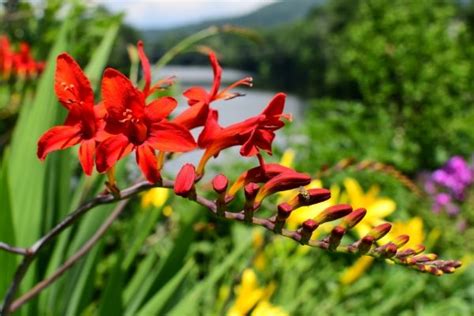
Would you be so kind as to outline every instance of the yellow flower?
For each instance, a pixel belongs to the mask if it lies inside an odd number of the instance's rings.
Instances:
[[[355,209],[363,207],[367,210],[367,214],[359,224],[354,227],[354,229],[359,236],[363,236],[367,234],[373,226],[375,226],[383,222],[383,219],[395,211],[396,207],[396,203],[392,200],[388,198],[379,197],[380,187],[373,185],[366,194],[364,192],[359,184],[355,179],[349,178],[344,179],[344,185],[346,190],[349,204]]]
[[[397,237],[401,235],[409,235],[410,238],[407,244],[400,248],[401,249],[413,248],[413,247],[423,243],[425,236],[423,228],[423,220],[419,217],[414,217],[409,220],[405,222],[397,222],[393,223],[392,227],[389,233],[383,238],[379,242],[380,244],[384,244],[394,240]]]
[[[275,289],[275,286],[272,282],[268,287],[264,288],[259,287],[256,274],[252,269],[247,269],[243,271],[241,283],[235,291],[236,297],[234,304],[230,308],[227,313],[228,316],[242,316],[247,315],[253,309],[251,315],[254,316],[274,315],[283,316],[288,314],[279,308],[272,305],[268,301]]]
[[[362,256],[350,267],[346,269],[345,269],[340,278],[340,282],[345,285],[351,284],[352,283],[358,279],[371,265],[374,259],[373,257],[367,256]]]
[[[158,208],[162,207],[166,202],[168,198],[169,194],[169,190],[165,188],[152,188],[143,194],[141,202],[141,206],[144,208],[151,206]]]
[[[280,161],[280,165],[290,168],[293,166],[295,154],[295,151],[291,149],[287,149],[283,154],[282,157]]]
[[[256,307],[251,314],[253,316],[285,316],[290,315],[284,311],[284,310],[277,306],[274,306],[267,301],[261,301]]]

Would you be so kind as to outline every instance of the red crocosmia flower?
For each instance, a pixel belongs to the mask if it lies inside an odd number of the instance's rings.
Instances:
[[[282,93],[277,93],[261,114],[243,121],[229,126],[225,128],[220,127],[217,122],[218,116],[217,111],[213,110],[210,111],[205,127],[199,137],[198,142],[199,146],[206,149],[197,169],[198,174],[202,173],[207,162],[212,156],[216,157],[221,150],[237,145],[241,145],[240,155],[248,157],[258,155],[260,150],[265,150],[268,154],[272,154],[271,146],[275,136],[274,132],[285,125],[281,118],[291,119],[291,116],[283,113],[284,106],[286,95]]]
[[[87,175],[91,175],[93,168],[96,143],[106,136],[103,131],[103,122],[104,110],[101,104],[94,107],[94,95],[89,81],[79,66],[71,56],[64,52],[57,57],[57,61],[55,77],[55,92],[60,102],[69,112],[64,125],[53,127],[43,134],[38,143],[37,156],[43,161],[51,151],[64,149],[80,143],[79,152],[79,160],[84,171]]]
[[[8,79],[12,71],[13,65],[13,53],[10,46],[10,43],[7,36],[0,36],[0,74],[4,79]]]
[[[102,82],[102,89],[103,101],[107,112],[105,130],[113,135],[98,146],[96,163],[98,172],[106,172],[120,159],[132,151],[136,150],[136,158],[138,165],[149,182],[155,183],[161,180],[155,150],[166,152],[186,152],[195,148],[196,144],[190,132],[181,125],[165,120],[177,105],[176,100],[170,97],[159,98],[147,104],[146,99],[154,87],[150,88],[150,74],[148,61],[143,52],[140,53],[145,77],[145,89],[141,91],[134,87],[131,81],[117,70],[109,68],[105,71]]]
[[[231,90],[240,85],[252,86],[252,77],[246,77],[232,84],[223,90],[219,91],[221,83],[222,69],[214,53],[210,52],[209,57],[213,69],[214,77],[213,84],[210,91],[208,93],[203,87],[193,87],[185,91],[184,95],[188,100],[190,107],[174,119],[174,122],[178,123],[189,129],[205,125],[209,113],[211,102],[218,100],[228,100],[240,95],[239,93],[232,93]]]

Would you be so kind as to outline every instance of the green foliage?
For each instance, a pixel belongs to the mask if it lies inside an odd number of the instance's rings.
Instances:
[[[411,142],[410,148],[405,148],[408,154],[416,159],[418,164],[424,163],[428,167],[439,165],[446,157],[446,153],[457,153],[468,155],[474,144],[472,133],[467,133],[459,124],[460,113],[472,117],[472,108],[473,100],[471,92],[474,87],[474,48],[465,23],[455,17],[456,10],[453,5],[440,1],[434,4],[430,1],[389,1],[364,1],[359,7],[355,18],[336,39],[338,55],[341,65],[340,71],[356,82],[361,94],[363,103],[371,109],[385,109],[392,115],[395,126],[401,128]],[[451,124],[452,118],[457,118],[459,122]],[[457,140],[461,140],[466,146],[460,144]]]

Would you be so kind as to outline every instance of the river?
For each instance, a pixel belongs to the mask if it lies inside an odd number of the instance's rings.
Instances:
[[[213,103],[212,106],[219,110],[219,123],[224,127],[230,124],[238,122],[260,113],[277,92],[258,89],[258,80],[254,80],[254,85],[252,88],[244,87],[238,87],[234,91],[245,94],[244,96],[225,101],[218,101]],[[213,77],[212,68],[203,66],[166,66],[160,70],[153,72],[156,76],[155,80],[171,76],[175,76],[179,88],[183,91],[192,86],[202,86],[209,91],[212,84]],[[304,102],[296,96],[291,95],[287,95],[285,107],[285,113],[291,113],[295,122],[301,120],[303,116]],[[202,151],[192,152],[193,153],[184,154],[171,163],[167,164],[165,170],[173,173],[177,172],[177,168],[185,162],[190,162],[197,164],[202,154]],[[244,71],[229,69],[224,69],[222,77],[221,89],[236,81],[252,74]],[[234,149],[230,155],[226,154],[219,156],[212,164],[222,164],[238,154]],[[179,104],[177,111],[178,113],[188,107],[185,98],[181,95],[177,97]],[[193,134],[197,136],[201,129],[197,129]]]

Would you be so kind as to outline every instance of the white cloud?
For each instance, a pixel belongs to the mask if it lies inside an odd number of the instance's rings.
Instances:
[[[95,0],[91,3],[102,4],[114,12],[125,12],[127,22],[139,28],[164,28],[198,22],[209,19],[225,17],[239,16],[250,12],[268,4],[275,2],[275,0],[194,0],[177,0],[173,1],[167,0],[99,0]]]

